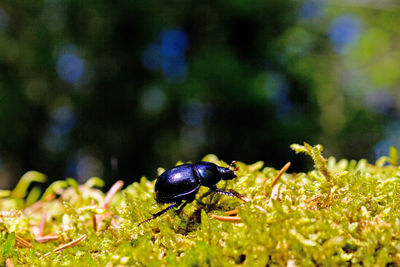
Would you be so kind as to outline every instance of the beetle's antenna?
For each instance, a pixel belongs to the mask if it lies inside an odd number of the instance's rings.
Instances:
[[[169,210],[175,207],[180,206],[178,205],[182,203],[180,203],[176,202],[172,204],[166,208],[152,215],[153,216],[139,223],[138,226],[139,226],[144,223],[154,219],[160,216]]]

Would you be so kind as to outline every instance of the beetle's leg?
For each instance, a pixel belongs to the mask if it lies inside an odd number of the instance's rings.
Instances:
[[[184,207],[189,203],[193,202],[195,199],[195,195],[191,196],[193,197],[189,197],[184,201],[186,202],[184,202],[180,205],[176,211],[176,214],[180,214]]]
[[[199,199],[202,199],[208,196],[212,193],[214,192],[212,191],[208,191],[206,192],[199,197]]]
[[[154,219],[160,216],[169,210],[180,205],[182,203],[180,202],[175,202],[166,208],[152,215],[153,216],[139,223],[138,226],[139,226],[144,223]]]
[[[251,201],[248,198],[241,194],[231,189],[227,190],[229,191],[224,191],[217,188],[212,188],[210,189],[219,194],[226,195],[239,198],[240,199],[246,202]]]
[[[204,206],[208,205],[202,201],[201,200],[206,197],[210,195],[211,194],[215,193],[215,190],[213,189],[210,190],[204,193],[197,199],[195,200],[199,203]],[[211,195],[210,202],[212,202],[213,195],[212,197]]]
[[[175,214],[180,214],[183,209],[188,203],[188,201],[184,201],[186,202],[183,202],[175,212],[177,213]]]

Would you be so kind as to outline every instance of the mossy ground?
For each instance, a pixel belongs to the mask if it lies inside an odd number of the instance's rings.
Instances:
[[[396,149],[391,149],[390,156],[381,159],[375,164],[369,164],[366,160],[354,161],[343,160],[337,161],[332,157],[326,160],[321,156],[322,146],[292,145],[296,152],[308,153],[315,161],[315,170],[305,173],[285,173],[272,189],[270,185],[278,171],[259,162],[249,165],[239,162],[238,179],[218,183],[220,188],[231,188],[247,196],[252,201],[246,202],[227,196],[215,195],[199,198],[207,190],[203,187],[198,195],[198,201],[190,203],[179,216],[172,211],[138,227],[138,223],[163,208],[154,204],[153,192],[154,182],[143,178],[115,194],[105,194],[94,187],[103,185],[99,178],[90,179],[85,185],[79,185],[72,179],[56,182],[41,196],[39,190],[34,188],[25,196],[30,181],[44,181],[44,176],[36,172],[28,172],[12,192],[0,191],[0,264],[14,265],[93,266],[131,265],[148,266],[229,266],[242,264],[248,266],[275,266],[354,265],[371,266],[400,265],[400,169],[397,165],[398,156]],[[218,221],[212,215],[228,216],[224,212],[238,209],[230,221]],[[208,155],[203,160],[227,166],[213,155]],[[113,189],[114,193],[123,185],[119,181]]]

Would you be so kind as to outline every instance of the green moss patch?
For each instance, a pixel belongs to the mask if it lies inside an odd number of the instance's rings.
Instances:
[[[279,171],[265,166],[261,161],[248,165],[239,161],[238,179],[218,183],[218,188],[233,189],[252,200],[245,202],[235,198],[213,194],[201,197],[208,189],[202,187],[195,202],[189,204],[179,216],[172,211],[138,227],[138,223],[165,207],[154,204],[153,192],[154,182],[143,178],[121,190],[122,182],[118,182],[107,195],[99,190],[103,183],[100,178],[91,178],[81,186],[72,179],[54,182],[43,194],[35,187],[27,193],[31,181],[44,182],[45,176],[37,172],[27,172],[13,191],[0,191],[0,264],[84,266],[88,265],[199,266],[228,266],[244,264],[250,266],[273,266],[354,265],[371,266],[400,265],[400,172],[397,149],[392,148],[388,157],[382,157],[374,165],[365,161],[326,159],[322,155],[322,146],[292,145],[294,151],[312,156],[316,169],[306,173],[285,173],[272,188],[271,183]],[[212,154],[202,159],[223,166],[228,165]],[[229,216],[225,211],[232,211]]]

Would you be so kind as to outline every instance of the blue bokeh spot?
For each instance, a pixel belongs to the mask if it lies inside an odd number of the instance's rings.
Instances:
[[[181,30],[177,29],[165,29],[161,34],[161,52],[164,58],[165,57],[176,57],[183,56],[185,53],[188,46],[188,40],[186,34],[186,33]]]
[[[353,15],[344,15],[336,17],[330,24],[329,29],[329,37],[334,48],[336,52],[341,53],[346,45],[353,43],[357,41],[362,27],[362,23],[359,18]]]
[[[67,52],[60,55],[57,62],[57,71],[60,78],[62,80],[69,83],[77,83],[82,77],[84,70],[84,63],[82,59],[75,53],[71,52]]]
[[[299,13],[300,17],[304,18],[305,19],[311,19],[317,17],[321,14],[322,8],[322,3],[312,1],[310,2],[304,3],[304,4],[300,9]]]
[[[155,71],[161,70],[167,82],[174,83],[181,83],[186,79],[188,68],[185,58],[185,54],[188,47],[188,39],[186,33],[180,29],[166,28],[160,34],[160,44],[154,43],[149,44],[143,52],[142,57],[142,62],[145,67],[150,70]]]

